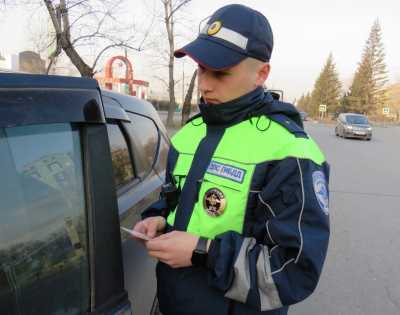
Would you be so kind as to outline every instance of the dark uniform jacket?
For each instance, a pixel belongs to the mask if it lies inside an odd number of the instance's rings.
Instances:
[[[317,146],[304,131],[297,111],[292,105],[275,100],[259,88],[249,94],[227,104],[212,106],[200,104],[201,114],[190,120],[180,133],[186,133],[185,137],[190,137],[199,128],[205,128],[205,135],[192,153],[192,160],[183,184],[178,182],[174,172],[180,156],[191,153],[172,141],[168,159],[166,182],[176,184],[181,192],[176,207],[164,196],[143,213],[143,217],[162,215],[168,218],[168,232],[174,229],[196,233],[188,229],[189,222],[194,219],[193,211],[203,202],[199,182],[210,176],[210,165],[215,162],[217,148],[228,139],[234,128],[243,128],[242,138],[237,139],[238,150],[251,150],[246,141],[251,137],[273,133],[281,135],[271,143],[266,140],[255,145],[254,151],[262,149],[269,153],[281,143],[279,158],[269,159],[255,164],[246,194],[247,201],[243,209],[234,209],[235,205],[229,204],[231,211],[243,212],[243,223],[240,229],[228,228],[217,235],[198,232],[212,239],[206,267],[190,267],[174,269],[160,262],[157,266],[158,296],[161,311],[164,315],[197,314],[273,315],[287,314],[288,306],[303,300],[313,292],[318,282],[326,255],[329,236],[328,192],[329,168]],[[261,127],[259,122],[261,116],[270,121],[266,127]],[[234,175],[220,172],[224,182]],[[227,155],[221,158],[229,162]]]

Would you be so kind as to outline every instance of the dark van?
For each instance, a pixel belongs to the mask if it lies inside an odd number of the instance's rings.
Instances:
[[[93,314],[121,315],[154,313],[156,285],[154,275],[154,261],[148,257],[143,247],[120,232],[120,226],[131,227],[140,219],[140,213],[151,203],[158,199],[160,188],[164,180],[166,157],[169,141],[164,127],[152,105],[136,98],[101,90],[95,80],[79,78],[18,74],[0,74],[0,315],[70,315]]]

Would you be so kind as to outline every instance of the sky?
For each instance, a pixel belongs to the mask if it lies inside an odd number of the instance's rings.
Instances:
[[[196,37],[199,22],[211,14],[221,6],[232,3],[240,3],[258,10],[269,19],[274,35],[274,48],[271,60],[271,74],[267,82],[269,88],[284,90],[286,100],[291,101],[311,90],[329,54],[332,53],[341,80],[345,87],[349,86],[360,59],[373,22],[378,19],[382,29],[382,39],[386,55],[386,62],[390,83],[400,82],[400,44],[398,32],[400,25],[399,15],[400,9],[400,1],[392,0],[337,0],[333,1],[309,0],[305,1],[283,0],[278,1],[258,0],[238,1],[212,0],[194,0],[181,12],[181,20],[177,25],[177,48]],[[30,23],[27,12],[11,10],[0,14],[0,53],[11,53],[27,48],[27,36]],[[167,70],[154,69],[154,52],[151,57],[146,53],[130,53],[135,68],[135,78],[149,81],[154,92],[166,91],[165,86],[154,77],[166,75]],[[159,0],[135,0],[130,2],[126,10],[126,17],[132,16],[138,24],[146,25],[151,19],[151,7],[155,5],[161,8]],[[185,66],[185,82],[189,81],[191,72],[196,66],[190,59],[176,61],[177,78],[182,77],[182,66]],[[152,32],[163,33],[162,23],[153,27]],[[181,93],[178,85],[177,94]]]

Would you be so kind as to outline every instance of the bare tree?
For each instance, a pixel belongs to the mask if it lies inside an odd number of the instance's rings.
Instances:
[[[169,58],[168,65],[168,76],[169,78],[168,83],[169,97],[170,103],[168,111],[167,127],[173,126],[173,116],[175,111],[176,105],[175,92],[174,69],[174,62],[175,40],[175,32],[174,28],[175,24],[175,14],[183,7],[188,4],[192,0],[161,0],[164,7],[164,20],[166,28],[168,39],[169,49],[168,54]]]
[[[29,36],[29,40],[31,44],[32,48],[32,50],[41,55],[48,51],[50,47],[55,43],[54,38],[50,39],[49,36],[47,28],[46,30],[46,25],[44,21],[40,20],[41,21],[36,24],[38,25],[34,25],[28,30]]]
[[[100,1],[101,8],[94,6],[87,0],[81,0],[69,1],[69,5],[67,6],[66,0],[60,0],[58,5],[54,5],[52,0],[43,0],[45,4],[55,30],[56,42],[56,48],[50,57],[50,65],[60,53],[62,49],[76,67],[83,77],[92,77],[95,73],[96,67],[99,60],[105,52],[112,48],[119,47],[127,48],[139,51],[141,50],[141,45],[138,47],[133,47],[129,44],[133,37],[132,35],[124,39],[117,37],[103,29],[103,26],[106,25],[107,20],[117,21],[113,14],[113,10],[120,5],[123,1]],[[77,50],[78,45],[83,42],[87,43],[94,40],[103,39],[104,45],[96,55],[91,65],[85,62]],[[91,25],[80,24],[81,26],[80,35],[72,39],[71,34],[71,28],[81,20],[89,16],[95,17],[96,23]],[[74,22],[70,23],[70,11],[79,7],[81,14],[75,17]],[[96,27],[93,29],[93,25]]]
[[[195,84],[195,82],[197,75],[197,70],[195,70],[191,78],[191,79],[188,90],[186,94],[184,102],[182,108],[182,116],[181,125],[183,126],[189,118],[191,109],[191,102]]]
[[[124,8],[125,0],[38,0],[34,1],[20,0],[2,0],[13,4],[32,5],[39,5],[43,7],[50,18],[54,31],[48,47],[54,44],[54,50],[49,56],[49,63],[46,71],[49,72],[56,59],[64,52],[83,77],[93,77],[96,72],[98,63],[101,59],[110,49],[117,48],[125,48],[137,51],[141,51],[150,29],[144,32],[135,32],[135,25],[124,22],[119,18],[119,14]],[[144,35],[139,41],[137,34]],[[133,47],[131,43],[134,42],[139,43]]]

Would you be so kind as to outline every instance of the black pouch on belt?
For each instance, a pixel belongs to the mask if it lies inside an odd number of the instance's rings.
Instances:
[[[167,203],[168,209],[169,211],[173,211],[176,207],[178,203],[181,190],[179,186],[178,188],[174,182],[170,182],[164,184],[161,191],[162,197],[164,197]]]

